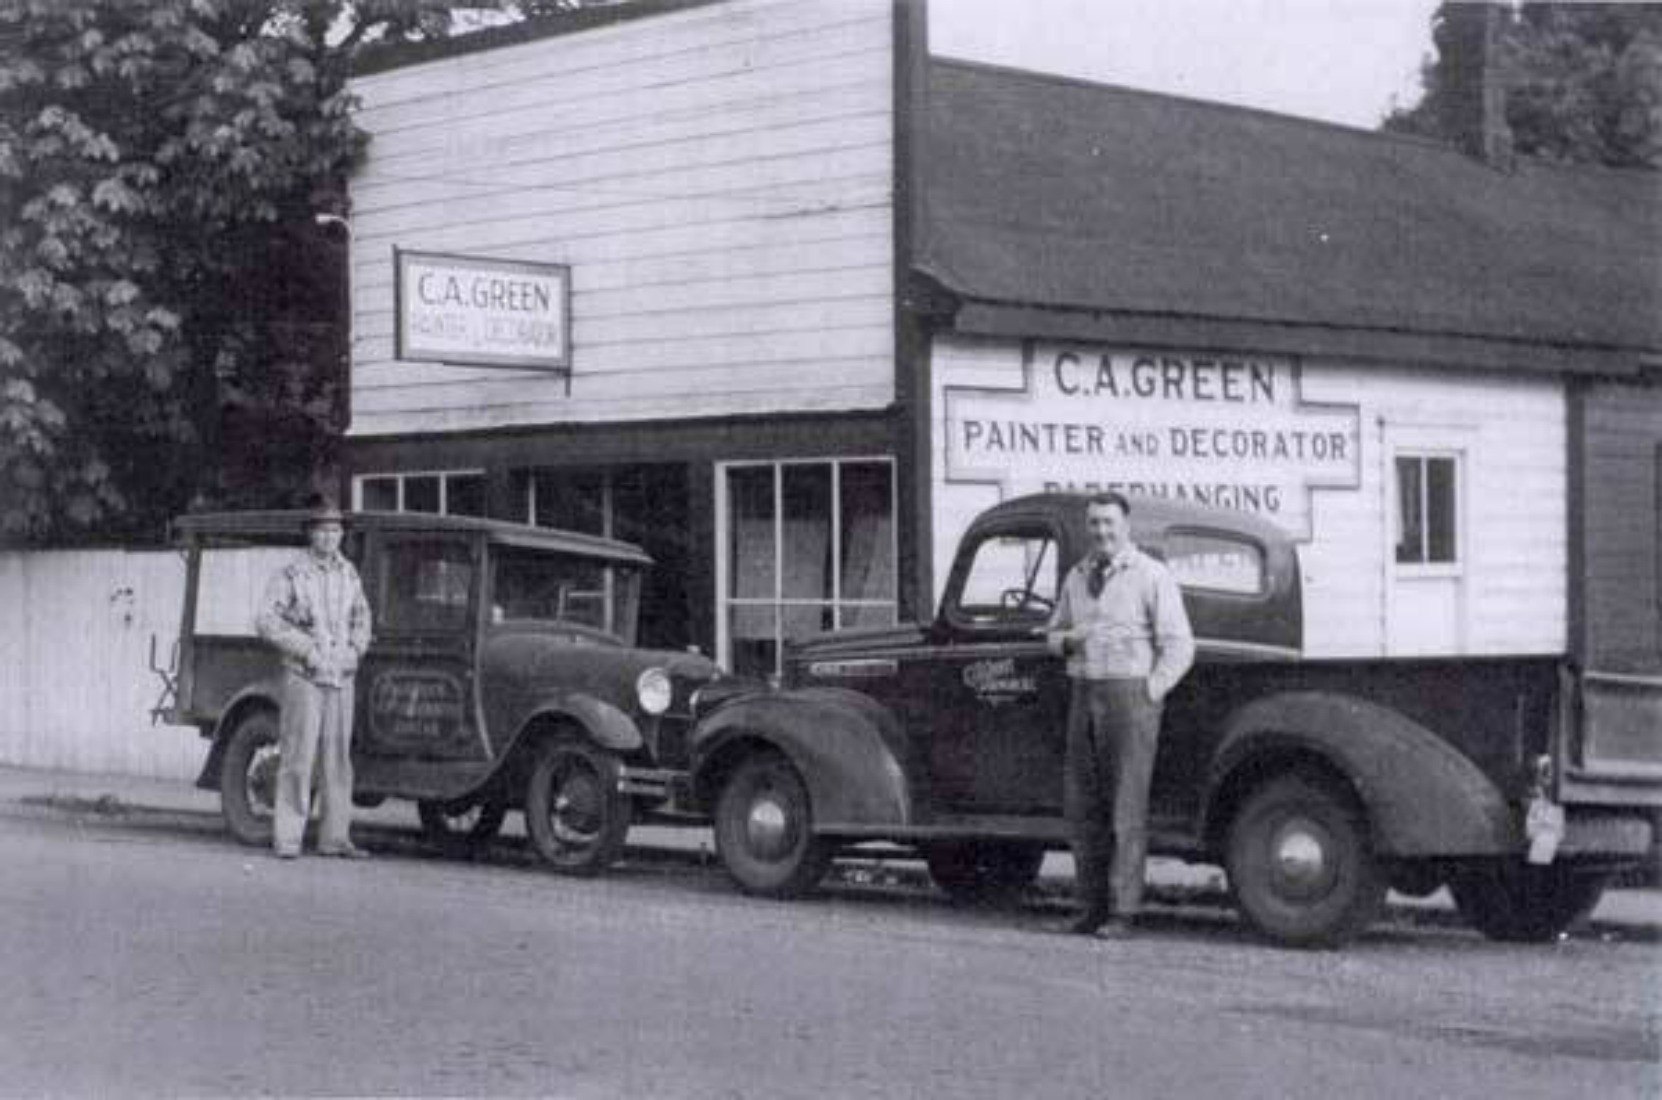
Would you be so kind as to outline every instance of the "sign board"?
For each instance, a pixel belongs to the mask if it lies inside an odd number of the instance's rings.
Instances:
[[[1260,514],[1308,540],[1310,489],[1355,489],[1360,485],[1361,447],[1358,406],[1307,403],[1302,399],[1298,366],[1289,358],[1193,352],[1122,351],[1089,345],[1027,345],[1021,381],[1005,387],[948,385],[945,392],[945,480],[999,484],[1006,496],[1039,491],[1113,489],[1134,494],[1186,500]]]
[[[397,315],[395,356],[399,359],[567,372],[570,366],[570,270],[568,266],[395,250]]]

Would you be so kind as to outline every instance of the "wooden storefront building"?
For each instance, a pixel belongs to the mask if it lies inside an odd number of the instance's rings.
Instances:
[[[1230,107],[931,57],[921,2],[642,2],[383,53],[353,81],[372,144],[352,187],[354,327],[348,464],[357,505],[482,513],[615,535],[644,545],[659,563],[643,641],[705,648],[737,671],[771,671],[784,638],[928,615],[959,532],[988,503],[1048,486],[1103,485],[1264,513],[1303,539],[1308,651],[1316,655],[1566,653],[1611,671],[1662,671],[1662,207],[1654,174],[1527,163],[1498,167],[1447,146]]]

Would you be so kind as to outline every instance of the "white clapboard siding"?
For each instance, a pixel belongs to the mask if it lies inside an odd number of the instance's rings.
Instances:
[[[372,136],[366,163],[353,180],[353,435],[481,429],[495,426],[883,407],[893,401],[892,8],[885,0],[737,1],[403,67],[355,80],[360,123]],[[571,381],[545,374],[394,360],[394,248],[571,265]]]
[[[1472,654],[1558,654],[1567,647],[1566,405],[1561,383],[1550,377],[1398,369],[1383,365],[1306,361],[1301,365],[1304,401],[1358,406],[1362,453],[1358,488],[1314,490],[1311,500],[1311,539],[1301,545],[1306,651],[1315,656],[1374,656],[1386,652],[1392,563],[1387,538],[1386,467],[1382,449],[1388,434],[1407,430],[1427,445],[1456,447],[1464,451],[1464,652]],[[1011,341],[974,341],[937,339],[932,350],[933,417],[932,436],[936,590],[944,585],[959,538],[977,513],[1000,498],[997,486],[945,482],[946,386],[1004,387],[1021,378],[1021,346]]]
[[[160,702],[163,682],[149,669],[151,638],[160,664],[168,665],[178,634],[185,573],[183,557],[174,551],[95,551],[0,552],[0,695],[0,764],[194,781],[205,759],[206,745],[195,729],[152,724],[149,711]],[[268,573],[292,550],[214,551],[207,556],[198,623],[203,632],[251,634],[254,603]]]

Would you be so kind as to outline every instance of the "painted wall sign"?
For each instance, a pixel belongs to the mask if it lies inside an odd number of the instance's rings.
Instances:
[[[1297,364],[1286,358],[1208,353],[1121,351],[1088,345],[1028,345],[1019,387],[947,386],[946,393],[945,477],[948,482],[993,482],[1008,496],[1034,491],[1119,489],[1130,493],[1188,500],[1262,514],[1308,540],[1310,489],[1354,489],[1360,485],[1360,439],[1358,406],[1309,403],[1302,399]]]
[[[395,355],[397,359],[563,371],[570,367],[570,271],[568,266],[395,250],[397,318]]]

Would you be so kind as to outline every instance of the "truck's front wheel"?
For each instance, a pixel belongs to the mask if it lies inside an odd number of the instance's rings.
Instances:
[[[1488,938],[1506,942],[1551,942],[1594,910],[1601,898],[1610,876],[1561,866],[1534,866],[1515,860],[1464,868],[1451,876],[1449,886],[1461,915]]]
[[[813,890],[828,871],[832,852],[827,840],[813,835],[810,798],[805,784],[787,758],[769,751],[748,757],[735,768],[718,799],[714,828],[718,852],[731,877],[748,893],[776,897],[795,897]]]
[[[525,796],[525,815],[528,835],[539,854],[558,872],[584,876],[598,875],[614,862],[622,852],[632,816],[630,799],[619,791],[621,764],[615,754],[573,736],[563,736],[540,746]]]
[[[1287,775],[1271,780],[1247,796],[1231,825],[1227,848],[1227,869],[1232,890],[1245,919],[1267,937],[1288,945],[1303,947],[1337,946],[1362,931],[1377,913],[1386,889],[1383,873],[1368,846],[1365,818],[1352,800],[1318,779]]]
[[[237,840],[251,846],[268,846],[272,843],[274,806],[279,763],[277,713],[268,709],[258,709],[243,716],[232,732],[222,759],[220,782],[222,813],[230,831]]]

